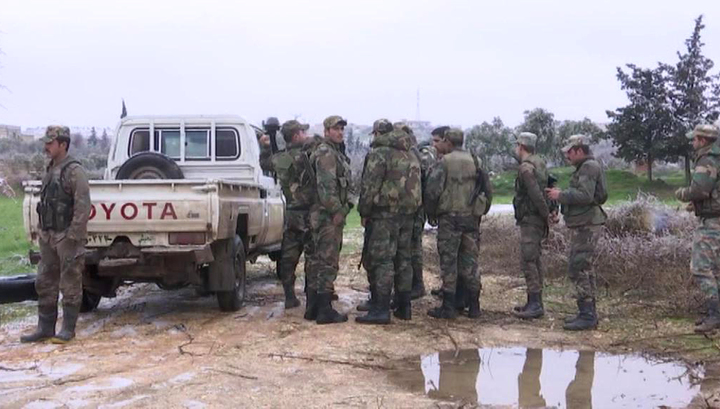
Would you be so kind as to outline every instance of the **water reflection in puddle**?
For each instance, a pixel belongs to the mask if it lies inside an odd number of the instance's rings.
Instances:
[[[680,364],[654,362],[638,356],[628,355],[612,355],[590,351],[564,351],[518,348],[496,348],[447,351],[422,356],[418,368],[393,372],[390,376],[396,382],[415,391],[423,390],[429,397],[446,400],[461,400],[467,402],[476,402],[481,405],[509,405],[529,408],[546,406],[562,408],[656,407],[660,405],[672,407],[685,407],[700,393],[700,387],[691,377],[686,367]]]

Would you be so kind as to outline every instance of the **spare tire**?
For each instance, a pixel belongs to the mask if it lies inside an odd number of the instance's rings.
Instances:
[[[178,165],[170,158],[163,154],[155,152],[143,152],[133,156],[124,163],[117,172],[115,179],[121,180],[130,179],[183,179],[184,175]]]

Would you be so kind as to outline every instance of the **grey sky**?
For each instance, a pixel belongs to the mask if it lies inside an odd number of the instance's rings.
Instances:
[[[56,123],[83,126],[114,126],[119,116],[121,98],[125,98],[130,114],[238,114],[254,122],[272,114],[284,120],[297,115],[314,124],[331,114],[341,114],[356,123],[370,123],[377,117],[416,118],[416,91],[420,90],[420,120],[469,126],[499,116],[509,125],[519,124],[524,110],[540,106],[553,111],[558,119],[579,119],[586,116],[596,121],[606,122],[605,112],[626,102],[615,78],[615,67],[629,62],[652,67],[657,61],[674,62],[698,15],[705,14],[705,54],[720,65],[720,1],[505,1],[232,1],[99,0],[75,1],[0,0],[0,82],[10,90],[0,92],[0,122],[28,127]]]

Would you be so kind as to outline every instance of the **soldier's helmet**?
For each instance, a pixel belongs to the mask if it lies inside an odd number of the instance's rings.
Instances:
[[[692,139],[696,136],[702,137],[710,139],[718,139],[720,136],[720,129],[718,126],[710,124],[698,124],[694,129],[686,134],[687,139]]]
[[[372,128],[371,135],[376,133],[382,135],[391,132],[394,128],[392,123],[388,120],[383,118],[384,119],[379,119],[374,122]]]
[[[276,130],[280,128],[280,124],[278,118],[276,117],[268,117],[263,123],[263,127],[266,131],[271,129],[275,129]]]

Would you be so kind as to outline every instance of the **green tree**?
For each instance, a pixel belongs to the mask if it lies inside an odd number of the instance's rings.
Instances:
[[[466,132],[466,148],[480,158],[486,166],[492,166],[494,162],[492,158],[498,158],[501,165],[512,157],[513,145],[511,140],[513,133],[512,129],[504,125],[503,121],[498,117],[494,117],[491,123],[485,122],[479,125],[476,125]]]
[[[616,155],[628,161],[637,161],[645,163],[648,168],[648,179],[652,182],[652,170],[655,160],[661,159],[668,143],[673,124],[672,114],[669,101],[669,80],[666,69],[661,65],[654,69],[644,69],[628,63],[629,73],[625,73],[619,66],[617,70],[617,77],[630,102],[627,106],[618,108],[614,111],[607,111],[607,115],[612,121],[607,130],[608,134],[618,148]]]
[[[108,150],[110,145],[110,142],[108,134],[106,129],[103,129],[103,133],[100,140],[100,146],[103,151],[104,152]]]
[[[535,108],[535,109],[524,112],[524,122],[518,127],[517,132],[533,132],[537,137],[536,148],[536,152],[544,156],[550,160],[555,160],[562,159],[561,154],[558,148],[557,137],[557,123],[554,118],[554,114],[542,108]]]
[[[89,147],[95,147],[98,143],[99,142],[97,134],[95,127],[92,127],[90,136],[87,141]]]
[[[720,105],[720,74],[712,75],[711,71],[714,65],[712,60],[703,55],[702,49],[705,44],[701,41],[701,31],[705,28],[702,14],[696,19],[692,35],[685,41],[686,49],[684,53],[677,52],[678,60],[674,66],[665,66],[670,75],[671,83],[670,99],[674,120],[670,142],[666,146],[663,155],[667,160],[676,161],[683,157],[685,164],[686,182],[690,183],[690,160],[692,153],[692,148],[685,137],[686,133],[699,123],[711,122],[717,118]]]
[[[588,118],[584,118],[582,121],[568,120],[561,121],[558,125],[557,130],[557,147],[560,147],[564,145],[569,137],[576,134],[582,134],[590,136],[593,142],[596,143],[607,138],[606,132]]]

